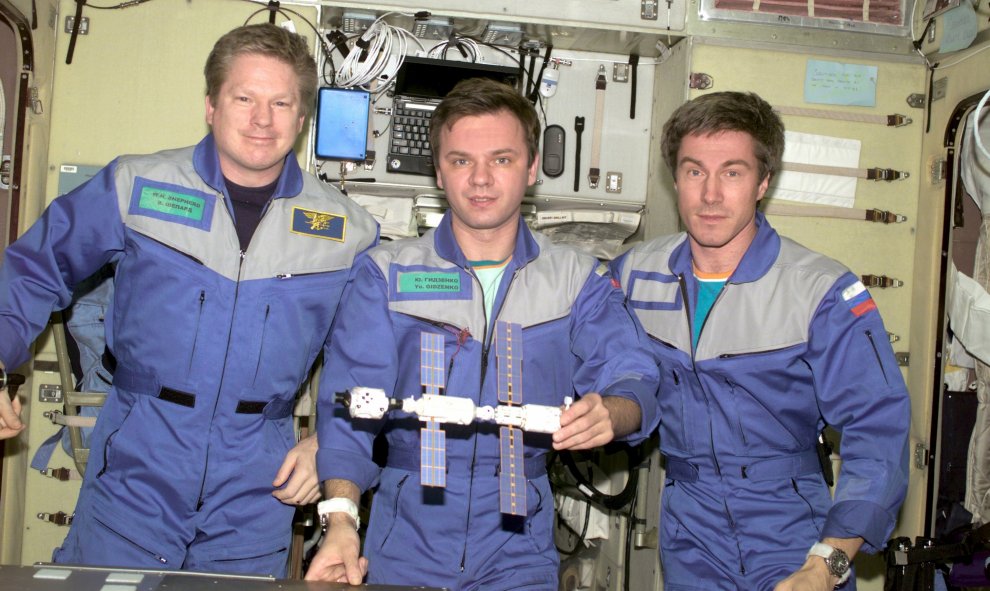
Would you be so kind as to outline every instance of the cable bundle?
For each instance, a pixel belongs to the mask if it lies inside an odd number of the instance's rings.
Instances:
[[[368,91],[372,82],[378,80],[391,83],[399,69],[407,52],[410,39],[425,51],[421,43],[409,31],[390,25],[383,19],[393,13],[388,13],[375,20],[372,24],[357,40],[336,73],[335,81],[338,86],[348,88],[357,87]],[[390,85],[382,84],[374,92],[380,92]]]

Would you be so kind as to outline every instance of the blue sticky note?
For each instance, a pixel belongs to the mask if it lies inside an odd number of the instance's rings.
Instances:
[[[876,90],[878,70],[876,66],[843,63],[819,60],[809,60],[807,64],[804,89],[804,102],[822,104],[872,107],[876,106]]]

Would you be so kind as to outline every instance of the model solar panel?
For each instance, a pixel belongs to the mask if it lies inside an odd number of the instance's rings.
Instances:
[[[421,482],[422,486],[445,487],[446,465],[445,442],[445,434],[438,421],[427,421],[425,427],[421,429]],[[424,332],[421,335],[421,383],[425,394],[440,395],[445,382],[444,373],[444,335]]]

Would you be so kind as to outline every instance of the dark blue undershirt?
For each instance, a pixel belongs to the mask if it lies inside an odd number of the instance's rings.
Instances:
[[[277,180],[268,185],[260,187],[245,187],[235,184],[225,177],[224,179],[228,192],[234,214],[234,221],[241,251],[246,251],[253,235],[260,221],[264,209],[274,192]]]

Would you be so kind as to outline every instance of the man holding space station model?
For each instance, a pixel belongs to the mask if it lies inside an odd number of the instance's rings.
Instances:
[[[557,589],[559,559],[552,540],[553,500],[546,475],[545,454],[551,449],[590,449],[619,437],[642,439],[656,426],[657,368],[606,269],[595,259],[530,232],[519,214],[523,195],[536,178],[539,123],[533,106],[509,86],[482,78],[460,83],[440,104],[432,118],[431,141],[437,164],[437,185],[446,192],[450,208],[439,226],[418,239],[381,246],[356,260],[350,283],[343,295],[320,388],[318,468],[326,496],[319,509],[328,535],[306,574],[308,579],[359,583],[367,570],[369,583],[443,586],[458,589]],[[378,481],[363,558],[356,529],[358,496]],[[385,397],[421,399],[376,419],[348,417]],[[388,457],[383,470],[372,459],[372,443],[379,433],[388,439]],[[350,391],[351,413],[334,401],[334,393]],[[561,411],[566,398],[576,393],[578,400]],[[471,412],[490,420],[471,421]]]

